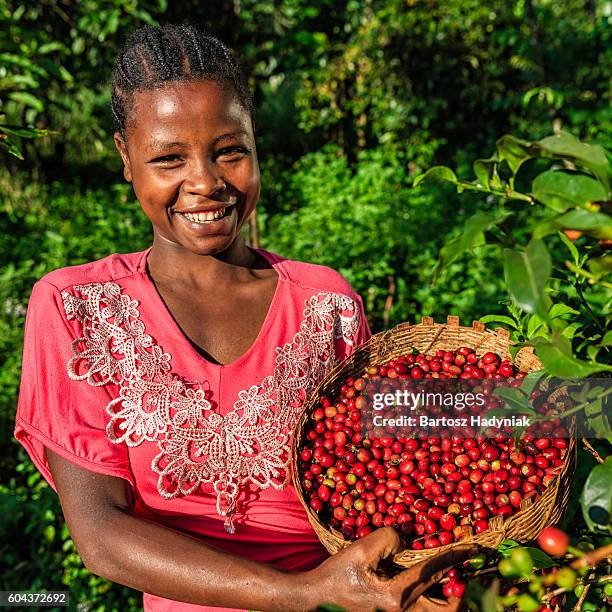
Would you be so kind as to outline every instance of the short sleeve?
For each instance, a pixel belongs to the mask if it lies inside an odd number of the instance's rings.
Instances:
[[[29,302],[26,316],[22,371],[14,434],[17,440],[23,445],[33,462],[52,487],[56,490],[44,453],[45,446],[80,467],[99,473],[123,478],[135,487],[126,445],[113,443],[107,435],[107,423],[110,417],[105,408],[113,398],[107,385],[93,385],[84,380],[75,380],[69,376],[68,364],[74,356],[73,347],[79,343],[79,322],[68,320],[60,291],[52,284],[42,280],[35,283]]]

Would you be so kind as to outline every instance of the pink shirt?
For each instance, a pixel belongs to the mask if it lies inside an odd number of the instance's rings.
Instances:
[[[21,385],[14,433],[51,486],[56,489],[42,451],[45,446],[83,468],[126,479],[134,493],[134,513],[194,536],[230,553],[288,570],[308,570],[328,556],[311,527],[290,480],[288,465],[292,432],[305,398],[336,362],[371,336],[360,298],[341,275],[328,267],[289,260],[262,249],[256,249],[278,272],[278,284],[262,328],[252,346],[233,363],[222,366],[207,361],[194,348],[170,314],[146,271],[146,258],[150,248],[140,253],[114,254],[95,262],[54,270],[35,284],[28,306]],[[211,608],[176,602],[144,593],[144,609],[153,612],[203,611]]]

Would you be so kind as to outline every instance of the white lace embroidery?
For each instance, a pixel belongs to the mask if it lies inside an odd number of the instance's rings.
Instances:
[[[62,290],[63,305],[68,319],[77,319],[82,325],[82,337],[72,343],[73,356],[66,366],[71,379],[97,386],[113,383],[119,386],[119,396],[108,403],[106,409],[111,418],[106,428],[111,442],[136,446],[145,441],[157,441],[160,451],[151,464],[158,476],[158,492],[167,499],[192,493],[204,483],[211,484],[217,497],[217,512],[225,518],[225,528],[230,534],[235,532],[233,521],[242,488],[250,483],[260,488],[274,487],[281,490],[289,480],[290,438],[305,399],[335,362],[334,339],[340,338],[352,346],[360,323],[358,306],[352,298],[336,293],[319,293],[307,299],[300,328],[289,343],[277,347],[274,372],[249,389],[240,391],[232,411],[222,416],[214,411],[206,391],[197,383],[184,381],[170,371],[171,357],[146,333],[137,307],[139,302],[122,293],[122,288],[113,282],[74,286],[83,298]],[[81,363],[86,371],[77,373]]]

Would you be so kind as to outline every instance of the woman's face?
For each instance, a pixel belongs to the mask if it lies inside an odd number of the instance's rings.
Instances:
[[[126,125],[126,142],[116,133],[115,140],[124,163],[124,177],[132,183],[137,199],[153,225],[156,239],[201,255],[211,255],[225,251],[240,234],[241,226],[255,208],[260,195],[260,177],[251,118],[231,89],[209,80],[189,82],[175,81],[156,89],[136,92]]]

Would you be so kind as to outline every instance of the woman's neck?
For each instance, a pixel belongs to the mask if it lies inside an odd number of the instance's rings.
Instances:
[[[256,270],[270,267],[268,262],[247,246],[241,236],[236,239],[229,248],[221,253],[210,255],[203,255],[189,251],[182,246],[155,235],[153,245],[147,257],[147,263],[148,273],[156,283],[167,284],[176,284],[190,286],[196,289],[204,289],[211,287],[220,290],[233,284],[252,280],[257,277]]]

